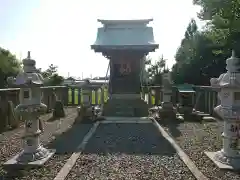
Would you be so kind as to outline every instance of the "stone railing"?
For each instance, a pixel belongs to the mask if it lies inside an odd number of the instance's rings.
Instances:
[[[61,100],[66,106],[68,103],[68,88],[65,86],[49,86],[47,87],[42,87],[42,102],[47,105],[48,111],[52,110],[55,103],[56,99],[57,96],[57,100]],[[8,101],[12,101],[14,105],[15,106],[19,104],[19,88],[10,88],[6,89],[0,89],[0,104],[3,104]]]
[[[46,87],[42,87],[42,102],[47,105],[49,112],[53,107],[56,99],[55,96],[56,94],[57,99],[62,101],[65,106],[79,106],[82,102],[82,93],[84,90],[84,88],[72,86],[66,87],[68,86],[50,86]],[[193,96],[192,100],[196,110],[210,114],[214,113],[213,112],[213,108],[219,103],[217,96],[217,92],[209,86],[196,86],[192,88],[197,92]],[[143,87],[143,91],[142,96],[143,98],[150,106],[159,105],[162,100],[162,86],[149,86],[147,87]],[[15,106],[19,104],[19,88],[11,88],[7,89],[0,89],[0,104],[8,101],[12,101]],[[106,88],[103,88],[99,86],[94,87],[87,88],[92,91],[91,96],[91,104],[95,105],[100,104],[107,101],[108,97],[108,93]],[[172,101],[175,106],[179,101],[179,94],[175,86],[171,89],[173,90]]]
[[[218,99],[216,90],[209,86],[194,86],[193,89],[195,92],[194,94],[193,92],[192,105],[193,103],[195,109],[198,111],[204,112],[204,113],[212,115],[213,113],[213,109],[216,105],[220,104],[219,99]],[[143,87],[143,92],[144,90],[145,95],[144,99],[149,103],[147,104],[155,105],[159,105],[162,100],[163,95],[162,94],[162,87],[160,86],[149,86],[147,87]],[[179,93],[176,87],[174,85],[172,88],[173,95],[172,93],[172,101],[174,105],[175,107],[178,102],[179,104]]]

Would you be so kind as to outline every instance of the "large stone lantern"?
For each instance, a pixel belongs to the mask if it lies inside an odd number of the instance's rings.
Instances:
[[[4,164],[5,165],[17,164],[22,165],[41,165],[47,161],[54,153],[54,150],[49,150],[43,147],[40,143],[40,137],[41,131],[39,128],[40,122],[38,117],[47,110],[47,106],[41,102],[41,91],[40,87],[43,86],[43,78],[40,74],[36,72],[35,64],[35,60],[31,59],[29,51],[28,53],[28,57],[23,60],[23,68],[24,72],[19,73],[15,79],[13,79],[15,87],[20,87],[20,92],[19,96],[20,100],[20,104],[15,108],[16,113],[22,116],[25,121],[25,133],[23,137],[23,151],[18,154]]]
[[[222,74],[217,78],[212,78],[210,81],[212,87],[219,89],[218,94],[219,99],[220,97],[221,104],[213,109],[224,121],[224,126],[222,135],[223,139],[223,147],[221,151],[215,152],[206,152],[206,155],[213,160],[216,165],[220,168],[225,169],[240,169],[240,146],[239,142],[240,136],[240,81],[240,59],[235,57],[234,53],[233,51],[232,57],[226,60],[227,68],[227,73]]]

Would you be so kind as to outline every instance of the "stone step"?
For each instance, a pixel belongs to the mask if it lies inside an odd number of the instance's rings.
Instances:
[[[136,116],[136,117],[147,116],[148,114],[148,106],[143,100],[139,99],[132,99],[128,100],[124,99],[109,99],[107,103],[105,104],[104,109],[104,116],[110,116],[127,117],[127,116],[131,117]]]
[[[134,107],[122,105],[117,105],[119,106],[115,106],[111,107],[111,110],[114,112],[116,113],[112,113],[118,116],[134,116]]]

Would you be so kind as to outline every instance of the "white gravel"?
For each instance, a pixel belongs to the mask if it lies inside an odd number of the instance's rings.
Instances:
[[[184,150],[197,166],[201,172],[211,180],[240,180],[240,172],[235,172],[220,170],[204,153],[204,151],[219,151],[222,147],[222,139],[221,135],[223,126],[222,122],[205,122],[201,123],[193,122],[186,122],[178,124],[174,121],[164,122],[165,129],[172,135],[183,150]]]
[[[185,165],[179,158],[175,151],[167,141],[160,134],[153,124],[101,124],[93,136],[88,143],[83,153],[78,160],[68,176],[67,180],[88,180],[93,179],[104,180],[108,179],[125,180],[131,180],[135,179],[150,180],[193,180],[195,179]]]
[[[73,128],[70,126],[74,123],[74,119],[76,115],[75,108],[68,108],[64,111],[66,111],[66,118],[63,119],[60,129],[57,127],[58,121],[54,121],[48,122],[47,121],[51,116],[51,114],[47,114],[41,117],[45,122],[45,131],[41,136],[41,140],[45,147],[56,148],[58,152],[41,168],[28,170],[24,170],[18,171],[12,170],[7,173],[0,165],[0,180],[49,180],[53,179],[65,163],[67,159],[71,156],[73,148],[77,144],[81,142],[81,138],[82,138],[89,127],[84,128],[80,128],[81,125],[74,125],[79,127]],[[23,133],[23,128],[19,128],[18,130],[14,130],[11,134],[10,132],[6,133],[8,136],[2,135],[0,141],[0,163],[2,164],[11,157],[21,151],[22,147],[22,142],[21,137]],[[71,141],[66,141],[67,137],[70,138],[74,138],[73,134],[75,133],[77,128],[80,131],[82,131],[82,134],[80,133],[76,140],[72,139]],[[70,142],[70,143],[72,144],[65,145]],[[71,143],[72,141],[76,144]],[[65,141],[65,143],[61,142]]]

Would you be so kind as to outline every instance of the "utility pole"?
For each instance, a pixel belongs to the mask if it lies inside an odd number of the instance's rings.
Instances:
[[[22,61],[22,52],[20,50],[19,57],[20,61]]]

